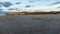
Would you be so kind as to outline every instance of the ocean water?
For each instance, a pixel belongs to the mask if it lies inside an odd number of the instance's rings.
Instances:
[[[8,14],[12,12],[1,11],[0,12],[0,16],[2,16],[7,13],[8,13]]]

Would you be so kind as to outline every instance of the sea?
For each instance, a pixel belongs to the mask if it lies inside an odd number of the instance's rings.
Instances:
[[[12,12],[2,11],[0,11],[0,16],[3,16],[8,13],[8,14]]]

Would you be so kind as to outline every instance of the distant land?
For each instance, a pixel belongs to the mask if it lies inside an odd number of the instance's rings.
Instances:
[[[41,12],[43,11],[39,12],[38,11],[36,12],[12,12],[11,14],[7,13],[3,16],[13,16],[24,15],[41,15],[44,14],[42,15],[47,14],[60,14],[60,11],[55,11],[45,12]]]

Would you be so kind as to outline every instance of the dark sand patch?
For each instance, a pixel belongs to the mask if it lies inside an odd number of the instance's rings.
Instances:
[[[32,18],[32,20],[35,20],[46,21],[50,22],[51,21],[57,20],[58,19],[50,18]]]

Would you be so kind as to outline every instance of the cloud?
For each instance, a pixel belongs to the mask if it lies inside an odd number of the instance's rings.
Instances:
[[[43,1],[41,0],[36,0],[39,1]]]
[[[0,11],[2,10],[4,9],[0,9]]]
[[[4,7],[8,7],[12,5],[14,5],[10,2],[0,2],[0,4],[4,6]]]
[[[56,2],[51,4],[49,5],[53,5],[60,4],[60,2]]]
[[[7,9],[10,10],[16,10],[12,8],[9,8],[11,9]]]
[[[56,9],[60,7],[60,5],[55,5],[58,4],[60,3],[60,2],[56,2],[51,4],[50,6],[45,6],[47,5],[43,6],[35,4],[38,6],[33,5],[35,6],[32,6],[32,2],[30,6],[28,1],[28,4],[23,4],[22,2],[22,4],[19,2],[12,3],[10,2],[0,2],[0,4],[1,4],[5,7],[4,10],[5,11],[15,12],[22,11],[32,11],[36,10],[45,11],[57,10],[59,9]],[[30,2],[41,1],[43,0],[37,0],[33,1],[35,0],[30,0]],[[6,9],[5,10],[5,8],[6,8]]]
[[[27,8],[32,7],[29,5],[24,6]]]
[[[22,4],[20,2],[16,2],[15,4]]]
[[[31,3],[36,1],[30,0],[29,2]]]
[[[60,10],[60,4],[58,4],[53,6],[57,7],[54,9],[56,10]]]
[[[1,8],[1,4],[0,6]]]
[[[36,6],[32,7],[28,6],[28,8],[24,7],[25,8],[9,8],[8,10],[6,9],[2,10],[8,12],[10,11],[11,12],[17,12],[28,11],[33,11],[34,13],[35,10],[44,11],[49,11],[53,10],[57,10],[59,9],[55,9],[60,5],[55,5],[53,6]]]
[[[44,1],[44,0],[29,0],[29,2]],[[45,1],[46,1],[46,0]]]
[[[56,8],[60,8],[60,6],[58,7]]]
[[[18,8],[8,8],[8,10],[16,10]]]

